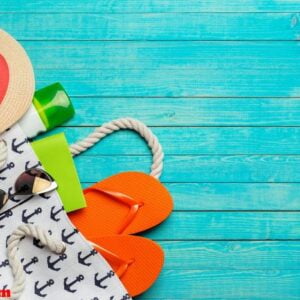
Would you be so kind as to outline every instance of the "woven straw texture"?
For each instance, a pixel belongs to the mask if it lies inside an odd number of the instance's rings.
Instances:
[[[7,91],[0,105],[0,134],[20,119],[27,110],[31,104],[35,87],[33,68],[29,59],[25,51],[20,44],[7,33],[0,29],[0,53],[5,59],[9,68],[9,81]]]

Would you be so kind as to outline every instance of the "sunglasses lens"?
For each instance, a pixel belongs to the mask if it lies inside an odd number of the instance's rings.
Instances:
[[[15,185],[15,189],[16,193],[14,194],[23,195],[35,195],[45,193],[53,190],[57,188],[57,185],[53,179],[48,173],[43,170],[35,168],[26,171],[19,176],[16,181]]]
[[[6,204],[8,200],[8,196],[7,193],[0,189],[0,209]]]

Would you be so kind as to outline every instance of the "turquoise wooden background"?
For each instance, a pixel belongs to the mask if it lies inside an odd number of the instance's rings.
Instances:
[[[61,81],[71,95],[78,114],[64,129],[70,142],[84,136],[95,126],[112,119],[127,116],[138,118],[151,126],[160,139],[166,152],[165,169],[162,179],[175,197],[175,211],[163,225],[144,234],[160,243],[166,251],[166,264],[160,278],[151,290],[139,298],[156,300],[213,299],[300,299],[300,77],[300,2],[296,0],[204,0],[61,0],[17,1],[0,1],[0,26],[13,34],[28,50],[35,68],[38,88],[56,81]],[[149,151],[141,140],[132,132],[123,132],[110,137],[75,160],[84,186],[117,172],[125,170],[148,170],[150,159]]]

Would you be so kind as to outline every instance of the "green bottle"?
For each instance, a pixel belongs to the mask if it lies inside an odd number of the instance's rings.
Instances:
[[[74,116],[75,112],[72,104],[70,98],[63,87],[60,83],[56,83],[41,89],[35,92],[32,105],[23,117],[19,122],[19,124],[25,133],[30,139],[36,136],[40,133],[48,131],[62,124],[70,119]]]

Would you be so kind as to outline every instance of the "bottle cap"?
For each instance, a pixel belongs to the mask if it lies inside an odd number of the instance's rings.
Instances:
[[[36,91],[34,95],[33,104],[46,128],[47,131],[56,127],[62,124],[67,121],[74,116],[75,112],[72,104],[68,95],[63,87],[60,83],[55,83],[51,85]]]

